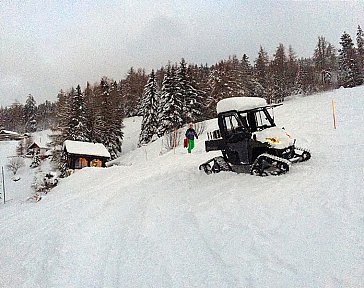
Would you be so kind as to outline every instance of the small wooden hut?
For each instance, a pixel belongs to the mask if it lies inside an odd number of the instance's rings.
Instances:
[[[38,154],[42,156],[45,156],[47,151],[50,149],[44,145],[41,144],[37,142],[33,142],[27,149],[27,154],[30,155],[36,155]]]
[[[106,162],[110,159],[110,154],[106,148],[102,143],[98,143],[86,142],[78,141],[66,140],[63,145],[64,156],[66,159],[67,167],[70,169],[81,169],[85,167],[105,167]]]
[[[1,130],[0,133],[0,141],[20,140],[24,138],[25,137],[16,132],[12,131],[5,130]]]

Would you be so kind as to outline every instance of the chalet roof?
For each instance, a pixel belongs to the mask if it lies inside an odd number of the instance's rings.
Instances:
[[[222,100],[217,103],[217,113],[220,113],[234,110],[239,111],[244,111],[267,106],[266,100],[264,98],[254,97],[230,97],[232,98],[227,98]]]
[[[78,141],[66,140],[63,146],[66,151],[71,154],[86,155],[93,156],[97,156],[101,157],[110,158],[110,154],[106,148],[102,143],[98,143],[86,142]]]
[[[36,147],[44,149],[50,149],[45,145],[43,145],[35,141],[28,147],[28,149],[32,149],[32,148]]]
[[[20,134],[16,132],[7,130],[2,130],[1,129],[0,134],[12,135],[16,136],[20,136]]]

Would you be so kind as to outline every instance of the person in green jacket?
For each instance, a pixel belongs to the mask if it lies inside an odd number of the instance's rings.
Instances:
[[[188,144],[187,149],[188,149],[188,153],[192,153],[191,152],[194,147],[194,138],[198,139],[198,136],[196,132],[193,128],[193,124],[191,123],[190,122],[189,127],[186,132],[185,135],[188,140]]]

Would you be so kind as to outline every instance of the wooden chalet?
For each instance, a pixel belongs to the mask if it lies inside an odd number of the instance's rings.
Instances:
[[[46,155],[46,153],[49,149],[49,148],[36,142],[33,142],[27,149],[27,154],[31,155],[35,155],[38,154],[42,156]]]
[[[16,132],[12,131],[5,130],[1,130],[0,133],[0,141],[20,140],[24,138],[24,136]]]
[[[110,159],[110,154],[104,145],[100,143],[85,142],[79,141],[66,140],[63,145],[63,150],[67,165],[68,169],[81,169],[85,167],[105,167],[106,162]]]

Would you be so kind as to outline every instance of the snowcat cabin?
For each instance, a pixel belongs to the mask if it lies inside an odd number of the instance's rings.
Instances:
[[[266,102],[263,98],[243,97],[237,97],[233,98],[228,98],[219,102],[217,107],[219,128],[223,138],[228,139],[235,134],[244,132],[248,134],[275,126],[273,119],[268,111]]]
[[[267,107],[263,107],[256,109],[247,111],[239,112],[239,116],[242,121],[246,126],[250,132],[254,132],[263,130],[267,128],[274,127],[276,126],[273,119],[267,109]]]
[[[110,155],[104,145],[100,143],[94,143],[77,141],[65,140],[63,147],[64,157],[65,157],[68,169],[81,169],[85,167],[106,167],[106,162],[110,159]]]

